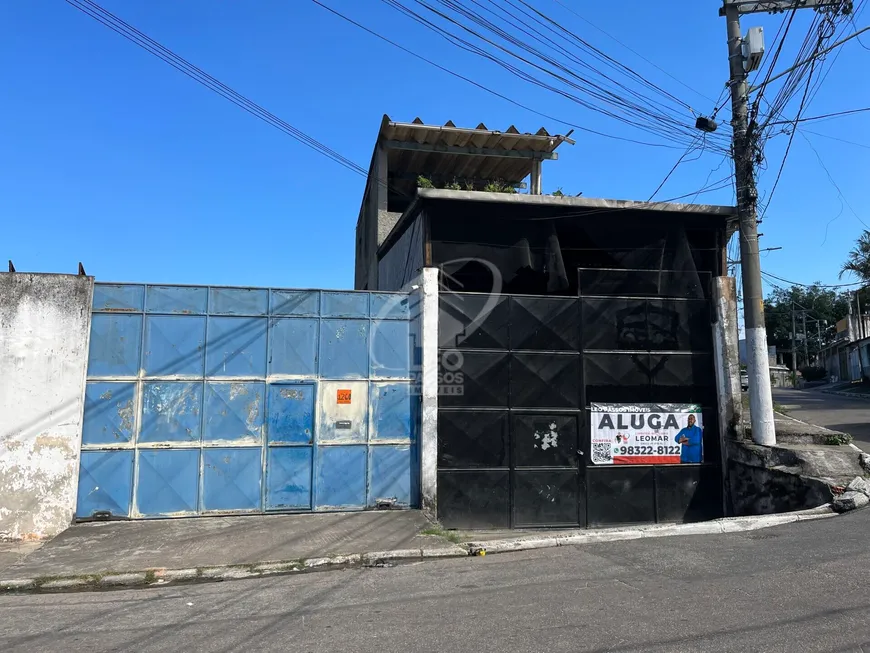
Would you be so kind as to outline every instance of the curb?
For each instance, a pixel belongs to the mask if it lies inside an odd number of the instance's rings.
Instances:
[[[541,537],[532,536],[490,541],[468,542],[469,554],[475,555],[518,551],[635,539],[661,537],[676,535],[699,535],[733,533],[751,531],[801,521],[808,521],[837,516],[830,503],[819,507],[800,511],[771,515],[724,518],[710,521],[686,524],[656,525],[623,529],[617,529]]]
[[[538,536],[534,535],[488,541],[472,541],[434,549],[407,549],[321,557],[298,560],[265,562],[239,565],[226,565],[176,569],[157,568],[140,571],[0,580],[0,593],[36,593],[144,588],[172,583],[211,582],[265,577],[353,567],[383,567],[391,563],[454,558],[556,547],[678,535],[701,535],[746,532],[801,521],[809,521],[837,516],[830,503],[816,508],[774,515],[723,518],[705,522],[674,524],[580,532],[570,531],[562,535]]]
[[[236,565],[224,565],[176,569],[156,568],[135,572],[88,574],[73,576],[48,576],[25,579],[0,580],[0,593],[87,591],[141,588],[181,582],[206,582],[258,578],[280,575],[363,566],[376,567],[387,566],[392,562],[420,561],[430,559],[468,557],[470,551],[464,546],[455,544],[435,549],[407,549],[311,558],[299,560],[266,562]]]
[[[869,395],[839,391],[822,390],[819,392],[826,394],[851,398],[854,398],[866,401],[870,401],[870,395]]]

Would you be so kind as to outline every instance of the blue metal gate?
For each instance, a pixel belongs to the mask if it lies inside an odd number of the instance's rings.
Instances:
[[[362,509],[386,500],[399,506],[418,505],[418,399],[411,376],[419,358],[412,295],[385,293],[113,284],[95,286],[83,427],[77,517],[111,516],[132,518],[252,512]]]

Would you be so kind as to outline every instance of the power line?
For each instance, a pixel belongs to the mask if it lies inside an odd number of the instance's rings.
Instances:
[[[697,139],[692,142],[670,170],[662,181],[651,195],[647,201],[651,202],[655,196],[661,189],[683,161],[687,155],[697,147],[696,145]],[[698,159],[703,153],[704,149],[704,145],[702,142],[700,154],[694,159],[690,159],[689,161]]]
[[[315,4],[373,36],[434,67],[448,74],[527,111],[544,118],[573,128],[580,131],[607,138],[640,145],[670,149],[680,149],[679,146],[657,143],[652,143],[606,133],[599,131],[556,117],[546,114],[518,101],[438,63],[400,44],[317,0],[311,0]]]
[[[852,141],[810,130],[806,129],[801,129],[802,133],[807,133],[837,141],[859,147],[870,149],[870,145],[856,142]]]
[[[861,108],[825,114],[818,116],[803,118],[798,118],[791,120],[784,120],[769,122],[768,125],[789,124],[793,124],[814,121],[827,119],[837,117],[850,115],[867,112],[870,112],[870,107]]]
[[[367,177],[368,171],[354,162],[279,118],[165,47],[91,0],[65,0],[69,4],[170,65],[187,76],[263,121],[275,127],[299,142],[357,174]]]
[[[864,285],[864,282],[857,282],[845,284],[806,284],[786,279],[766,271],[762,271],[762,275],[770,277],[784,283],[805,288],[838,288],[851,287],[860,285]]]

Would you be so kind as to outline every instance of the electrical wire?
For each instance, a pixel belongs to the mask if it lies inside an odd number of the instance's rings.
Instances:
[[[793,124],[822,120],[861,113],[870,112],[870,107],[865,108],[862,108],[842,111],[804,118],[797,118],[790,120],[773,121],[768,123],[769,125]]]
[[[851,287],[864,284],[864,282],[858,282],[843,284],[806,284],[786,279],[769,272],[762,270],[761,272],[762,276],[766,276],[791,285],[807,288],[838,288]]]
[[[677,161],[651,195],[647,201],[651,202],[655,196],[663,187],[671,176],[690,153],[697,147],[696,145],[697,140],[693,141],[682,155]],[[688,161],[697,160],[703,154],[704,148],[703,141],[698,156],[693,159],[688,159]]]

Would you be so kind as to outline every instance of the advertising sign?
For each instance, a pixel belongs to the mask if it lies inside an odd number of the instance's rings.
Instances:
[[[590,404],[592,460],[595,465],[662,464],[699,463],[703,460],[703,421],[700,405],[691,404],[594,404]]]

